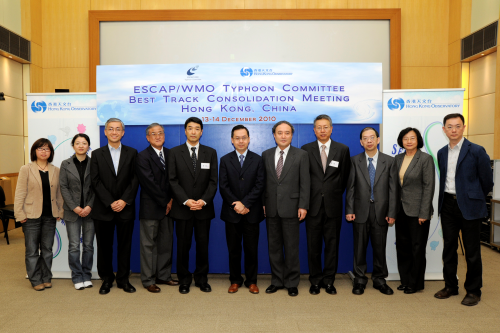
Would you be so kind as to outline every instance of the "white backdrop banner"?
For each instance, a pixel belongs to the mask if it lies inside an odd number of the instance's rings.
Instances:
[[[421,133],[424,140],[424,146],[421,150],[433,156],[436,174],[435,183],[435,192],[433,200],[434,213],[431,220],[430,230],[426,250],[427,266],[425,280],[443,280],[442,256],[443,244],[442,231],[438,211],[439,181],[440,175],[437,162],[437,150],[448,144],[448,140],[442,130],[444,116],[451,113],[463,113],[463,103],[464,89],[434,89],[432,90],[383,90],[383,152],[392,156],[403,153],[404,149],[397,144],[397,139],[401,130],[408,127],[417,128]],[[395,227],[390,227],[387,242],[387,261],[389,273],[389,280],[400,280],[397,265]]]
[[[78,133],[88,134],[91,142],[90,155],[93,147],[99,147],[100,142],[99,133],[99,127],[97,123],[96,93],[87,93],[41,94],[31,93],[27,95],[28,111],[28,145],[25,149],[31,149],[32,144],[39,138],[49,138],[55,150],[53,164],[59,168],[62,161],[72,156],[74,152],[71,143],[73,136]],[[71,278],[71,272],[68,265],[68,241],[65,221],[63,220],[57,224],[53,250],[53,261],[52,272],[54,278]],[[97,278],[96,263],[96,245],[94,240],[94,257],[93,278]]]

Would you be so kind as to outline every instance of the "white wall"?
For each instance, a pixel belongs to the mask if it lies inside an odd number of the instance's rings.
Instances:
[[[499,19],[500,7],[500,0],[472,0],[471,17],[471,33]]]

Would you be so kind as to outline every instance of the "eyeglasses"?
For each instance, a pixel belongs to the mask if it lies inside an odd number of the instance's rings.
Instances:
[[[117,128],[108,127],[107,130],[109,132],[116,132],[120,133],[122,130],[123,129],[119,127]]]
[[[164,136],[164,132],[160,132],[156,133],[155,132],[148,134],[152,137],[160,137]]]
[[[446,129],[446,130],[450,131],[454,129],[458,130],[462,129],[463,125],[457,125],[455,126],[449,125],[445,127]]]
[[[402,140],[402,141],[407,142],[411,141],[415,141],[418,139],[415,137],[404,137]]]
[[[370,140],[373,141],[377,138],[375,136],[371,136],[369,137],[364,137],[363,136],[362,141],[366,142]]]
[[[242,137],[234,137],[233,139],[236,141],[245,141],[249,138],[246,136]]]
[[[36,149],[37,151],[42,152],[50,152],[50,148],[46,148],[40,147]]]
[[[314,128],[318,131],[324,130],[326,131],[330,129],[330,126],[318,126]]]

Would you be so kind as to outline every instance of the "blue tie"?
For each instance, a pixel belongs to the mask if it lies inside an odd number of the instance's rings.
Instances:
[[[243,167],[244,159],[244,155],[240,155],[240,166]]]
[[[370,200],[373,201],[374,199],[374,194],[373,189],[375,178],[375,168],[372,162],[373,160],[373,158],[368,158],[369,163],[368,168],[369,175],[370,179],[371,191],[371,195]]]
[[[165,170],[165,163],[162,152],[161,150],[159,156],[163,169]]]

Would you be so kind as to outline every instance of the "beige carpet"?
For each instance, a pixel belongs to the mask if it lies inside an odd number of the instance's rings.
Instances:
[[[23,233],[19,228],[9,233],[12,244],[8,246],[0,233],[0,332],[285,332],[500,332],[500,253],[483,246],[484,284],[482,301],[476,307],[465,307],[460,304],[464,294],[461,284],[460,295],[446,300],[434,299],[433,294],[444,286],[443,281],[427,282],[425,291],[410,296],[396,290],[398,282],[388,282],[395,291],[395,295],[387,296],[372,288],[370,283],[363,296],[356,296],[351,293],[352,284],[347,275],[338,275],[335,284],[339,295],[329,295],[324,292],[314,297],[308,293],[309,284],[306,276],[302,276],[299,288],[299,296],[294,298],[288,296],[284,289],[270,296],[264,292],[270,281],[270,275],[259,276],[260,295],[252,295],[245,288],[232,295],[227,294],[228,275],[211,275],[208,280],[214,290],[210,293],[203,293],[193,286],[190,295],[180,295],[176,287],[163,286],[160,294],[151,294],[141,287],[139,275],[134,273],[130,282],[139,290],[134,294],[128,294],[114,287],[108,295],[98,295],[99,280],[95,282],[94,288],[76,292],[70,280],[53,279],[53,289],[36,292],[25,278]],[[465,258],[459,253],[459,277],[462,285],[465,277]]]

